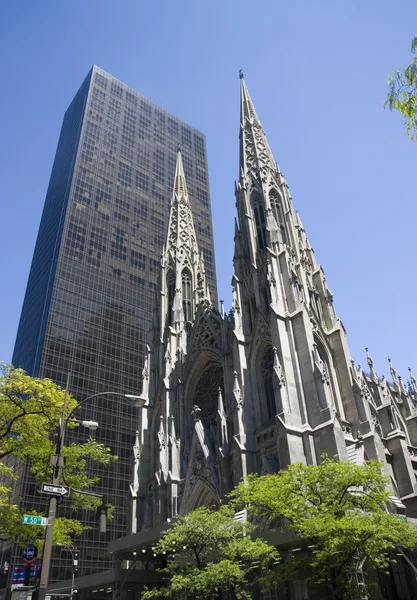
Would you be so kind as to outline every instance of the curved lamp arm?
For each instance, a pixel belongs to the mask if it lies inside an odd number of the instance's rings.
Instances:
[[[93,394],[89,396],[77,404],[77,406],[73,408],[65,419],[62,423],[59,444],[60,450],[63,446],[66,427],[69,421],[77,409],[88,401],[94,398],[105,395],[120,396],[125,398],[134,406],[138,408],[142,408],[146,405],[146,400],[138,395],[126,394],[120,392],[106,391]]]
[[[89,396],[77,404],[77,406],[72,409],[68,415],[65,420],[65,426],[73,414],[77,409],[88,401],[96,397],[107,395],[120,396],[132,401],[132,404],[140,408],[140,407],[144,406],[144,402],[142,405],[139,401],[144,400],[140,396],[125,394],[118,392],[107,391],[103,392],[99,392]],[[135,401],[137,402],[135,405]]]

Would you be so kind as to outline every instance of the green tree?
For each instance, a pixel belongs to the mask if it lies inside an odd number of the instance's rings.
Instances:
[[[390,110],[394,109],[400,112],[404,117],[407,133],[412,140],[417,139],[417,55],[408,67],[403,71],[396,71],[390,74],[388,81],[389,91],[387,99],[384,103],[384,107],[389,107]],[[412,39],[411,49],[412,53],[417,53],[417,36]]]
[[[275,548],[259,538],[253,540],[248,534],[253,528],[249,523],[234,520],[232,507],[223,506],[217,511],[202,506],[185,516],[179,517],[169,529],[164,532],[154,551],[166,559],[166,567],[161,571],[165,574],[167,583],[163,587],[147,590],[143,595],[143,600],[154,598],[182,598],[186,595],[197,600],[211,600],[219,597],[219,592],[233,588],[236,598],[247,600],[251,598],[251,589],[257,583],[262,583],[261,573],[274,565],[279,559],[279,555]]]
[[[0,379],[0,540],[15,538],[24,543],[44,536],[44,527],[28,526],[21,523],[22,514],[36,514],[21,507],[12,486],[16,480],[15,469],[22,462],[26,465],[38,484],[49,479],[51,475],[50,457],[55,454],[56,438],[64,404],[65,391],[50,380],[30,377],[23,370],[2,364]],[[65,458],[65,465],[63,474],[66,483],[76,490],[87,491],[99,482],[99,477],[89,476],[87,466],[89,460],[106,466],[118,457],[111,456],[110,449],[90,438],[86,443],[80,444],[71,443],[63,447],[62,453]],[[55,521],[54,534],[54,542],[69,545],[72,536],[80,535],[85,527],[76,519],[59,518]],[[79,508],[95,509],[101,502],[101,498],[75,492],[71,493],[71,506],[75,518]],[[66,404],[66,416],[78,407],[76,399],[67,393]],[[68,427],[73,428],[79,426],[74,418],[69,420]],[[42,547],[42,542],[38,542],[38,546]]]
[[[296,532],[306,552],[293,553],[283,566],[281,575],[287,577],[301,567],[311,568],[313,581],[325,587],[331,599],[344,600],[366,596],[367,590],[366,586],[358,590],[358,579],[361,574],[362,566],[386,569],[392,559],[389,554],[395,547],[412,548],[417,547],[417,531],[416,527],[387,512],[388,495],[385,478],[381,473],[381,465],[373,460],[363,466],[324,457],[323,462],[317,465],[294,464],[275,475],[250,476],[246,482],[240,484],[233,494],[234,503],[248,505],[251,515],[285,518],[286,526]]]

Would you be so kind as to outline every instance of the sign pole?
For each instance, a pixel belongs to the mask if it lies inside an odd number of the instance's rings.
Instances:
[[[53,541],[53,536],[54,524],[57,508],[57,496],[51,496],[49,503],[48,521],[49,525],[46,530],[45,540],[40,579],[39,588],[38,600],[45,600],[48,583]],[[69,384],[69,373],[68,373],[64,399],[63,411],[58,433],[58,437],[56,451],[56,455],[52,457],[53,461],[53,479],[52,484],[58,486],[60,482],[60,474],[63,458],[61,455],[65,431],[65,417]]]

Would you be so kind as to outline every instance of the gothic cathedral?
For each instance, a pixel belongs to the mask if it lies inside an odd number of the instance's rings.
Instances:
[[[135,448],[135,479],[131,487],[136,512],[131,533],[157,526],[176,514],[184,514],[201,505],[218,505],[246,473],[273,473],[293,462],[317,463],[323,453],[359,463],[367,459],[383,460],[389,481],[393,511],[417,517],[417,384],[410,371],[410,382],[406,386],[390,363],[391,383],[376,374],[369,353],[367,374],[351,358],[343,325],[336,313],[332,294],[293,203],[286,180],[276,164],[244,80],[241,75],[240,118],[240,173],[235,192],[237,211],[235,241],[232,309],[226,314],[222,300],[220,310],[211,304],[205,273],[204,260],[198,249],[188,191],[180,151],[178,155],[167,238],[161,261],[160,289],[143,374],[143,399],[147,402]]]

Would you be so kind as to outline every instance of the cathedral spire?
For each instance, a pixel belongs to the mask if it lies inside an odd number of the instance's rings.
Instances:
[[[163,299],[161,306],[162,313],[160,322],[162,329],[167,325],[175,326],[180,331],[183,327],[184,323],[191,322],[198,304],[203,300],[211,301],[205,274],[204,260],[199,253],[190,201],[181,153],[178,149],[173,190],[171,203],[167,238],[162,257],[162,281],[161,294]]]
[[[167,244],[166,250],[173,258],[185,253],[189,260],[192,262],[198,252],[194,224],[183,165],[181,152],[178,150],[173,191],[169,221],[169,226]]]
[[[176,170],[175,174],[174,187],[174,194],[177,198],[177,200],[183,196],[185,197],[188,203],[188,194],[185,176],[182,159],[181,151],[178,149],[177,155]]]
[[[268,170],[273,172],[277,171],[277,166],[275,162],[260,121],[251,98],[241,71],[240,73],[241,88],[240,97],[241,110],[240,119],[240,165],[241,177],[252,175],[260,183],[264,181]]]
[[[369,353],[369,350],[367,346],[365,349],[367,356],[367,360],[370,371],[371,376],[374,382],[378,384],[379,381],[378,376],[375,370],[373,365],[373,361]]]

